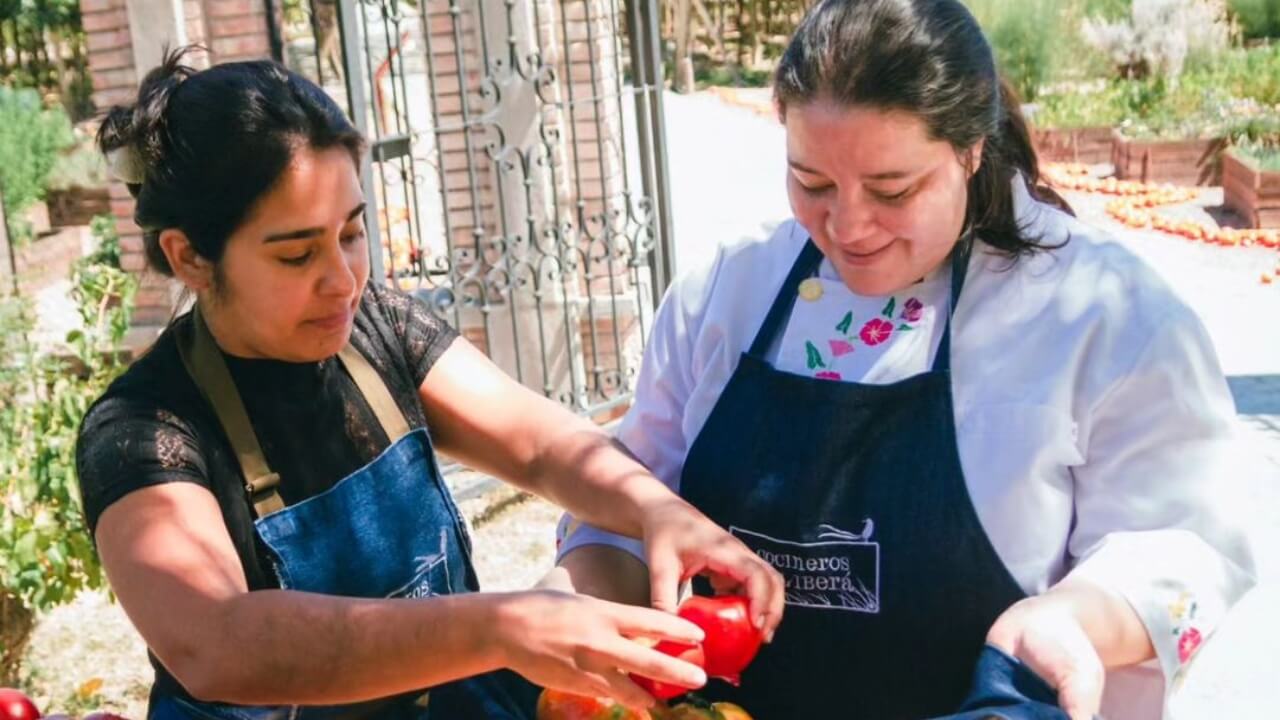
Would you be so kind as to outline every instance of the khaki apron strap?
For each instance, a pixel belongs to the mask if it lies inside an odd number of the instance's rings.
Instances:
[[[339,351],[337,356],[350,374],[361,393],[370,406],[388,438],[390,443],[394,443],[409,433],[409,424],[402,411],[396,403],[382,378],[362,354],[349,343]]]
[[[198,310],[193,308],[190,325],[178,337],[178,347],[183,363],[203,395],[213,408],[234,450],[246,483],[245,490],[259,517],[264,517],[285,507],[278,490],[280,479],[268,466],[239,394],[222,355]]]

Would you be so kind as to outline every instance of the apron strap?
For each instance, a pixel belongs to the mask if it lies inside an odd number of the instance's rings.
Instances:
[[[749,354],[756,358],[763,359],[779,330],[789,317],[795,302],[801,282],[815,272],[823,259],[823,255],[811,239],[808,239],[794,263],[761,326],[749,350]]]
[[[389,442],[393,444],[409,432],[409,423],[392,396],[384,381],[364,356],[349,342],[338,353],[338,357],[370,406],[388,438]]]
[[[263,517],[285,508],[278,490],[280,476],[270,470],[246,412],[240,395],[228,370],[225,361],[197,307],[192,310],[190,324],[178,336],[177,346],[183,363],[203,395],[213,408],[238,460],[245,482],[245,491],[258,516]]]
[[[190,325],[178,333],[177,344],[182,362],[205,398],[211,405],[233,448],[245,480],[245,491],[258,516],[263,517],[283,509],[285,505],[278,489],[280,477],[269,468],[240,396],[223,357],[197,307],[192,309]],[[381,377],[363,355],[349,343],[339,351],[337,356],[370,406],[391,444],[409,433],[409,424]]]
[[[966,276],[973,243],[972,235],[965,235],[960,240],[951,253],[951,289],[947,320],[943,335],[933,362],[933,371],[949,371],[951,358],[950,343],[955,309],[959,300]]]

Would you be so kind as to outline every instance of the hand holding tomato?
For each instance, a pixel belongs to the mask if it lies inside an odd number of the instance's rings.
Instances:
[[[704,668],[709,676],[722,679],[736,686],[740,680],[740,674],[754,658],[760,647],[763,637],[761,631],[752,623],[749,613],[749,600],[740,596],[726,596],[708,597],[692,596],[682,603],[677,614],[701,628],[707,634],[702,644],[705,655]]]
[[[749,617],[753,625],[762,632],[766,641],[771,637],[782,617],[785,603],[784,581],[776,570],[738,539],[681,499],[677,498],[646,509],[642,523],[646,560],[649,570],[651,603],[655,608],[675,613],[680,583],[697,575],[706,575],[717,592],[744,595],[749,601]]]

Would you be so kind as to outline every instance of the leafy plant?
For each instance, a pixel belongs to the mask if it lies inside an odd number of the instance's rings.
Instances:
[[[74,142],[70,123],[65,113],[59,108],[45,110],[38,94],[30,89],[14,89],[0,86],[0,189],[4,194],[5,209],[11,233],[20,234],[21,229],[14,220],[22,216],[24,210],[43,196],[46,181],[58,158],[59,152]]]
[[[1001,73],[1010,80],[1024,100],[1031,101],[1037,97],[1041,87],[1062,70],[1060,60],[1066,56],[1063,35],[1059,29],[1061,22],[1071,11],[1074,3],[1063,3],[1056,0],[968,0],[966,4],[982,26],[994,50]]]
[[[114,349],[121,345],[127,326],[137,281],[118,266],[119,249],[113,226],[100,220],[93,225],[100,244],[96,253],[77,264],[72,273],[73,294],[85,326],[68,334],[67,343],[73,355],[67,359],[44,353],[29,340],[35,322],[28,301],[14,296],[0,301],[0,395],[9,400],[0,409],[0,616],[0,685],[11,681],[34,622],[35,612],[69,601],[82,589],[101,587],[105,578],[83,521],[75,476],[75,443],[79,425],[90,405],[125,367],[124,357]]]
[[[1275,38],[1280,37],[1280,3],[1275,0],[1232,0],[1230,4],[1232,10],[1241,26],[1245,38]]]

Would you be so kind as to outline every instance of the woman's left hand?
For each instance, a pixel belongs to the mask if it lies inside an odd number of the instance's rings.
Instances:
[[[782,617],[785,600],[783,579],[777,571],[739,540],[680,498],[673,497],[645,510],[642,523],[645,548],[649,570],[652,603],[655,608],[676,612],[680,585],[696,575],[707,574],[718,593],[734,592],[748,596],[753,620],[769,642]]]
[[[1001,615],[988,633],[987,642],[1019,659],[1057,690],[1059,704],[1072,720],[1091,720],[1099,713],[1105,676],[1104,664],[1077,616],[1069,599],[1049,594],[1027,598],[1012,606]]]

